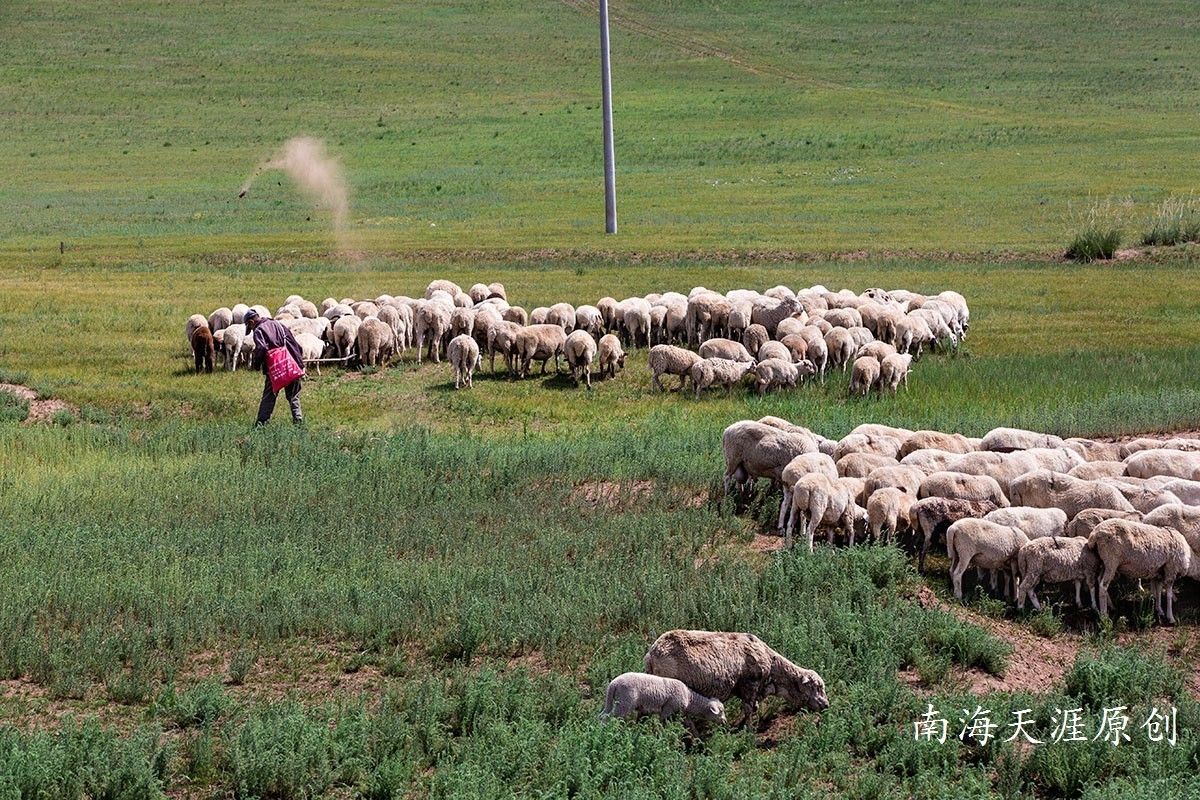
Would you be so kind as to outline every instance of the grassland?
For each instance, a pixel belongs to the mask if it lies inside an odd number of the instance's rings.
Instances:
[[[775,413],[836,437],[867,421],[979,433],[1003,423],[1081,436],[1200,428],[1200,308],[1194,246],[1159,248],[1133,260],[1084,266],[1060,260],[1074,220],[1098,202],[1120,213],[1134,242],[1151,216],[1195,188],[1199,46],[1193,5],[1184,2],[853,5],[765,0],[726,5],[649,1],[611,3],[621,234],[602,235],[595,10],[591,3],[169,3],[123,0],[95,10],[54,0],[4,4],[5,59],[0,64],[0,378],[72,405],[43,423],[25,424],[26,403],[0,398],[0,797],[916,797],[1169,798],[1198,794],[1197,597],[1185,588],[1178,631],[1151,630],[1147,603],[1126,593],[1112,629],[1065,610],[1019,616],[980,596],[966,613],[945,602],[944,561],[920,579],[897,547],[762,553],[775,498],[763,497],[738,516],[719,496],[719,431],[732,420]],[[306,430],[248,428],[262,377],[251,373],[193,375],[181,332],[186,315],[242,300],[276,306],[293,291],[312,298],[420,293],[432,277],[503,282],[524,306],[668,290],[811,285],[959,290],[972,302],[972,334],[958,354],[922,358],[907,393],[888,400],[848,401],[843,378],[766,398],[653,396],[640,352],[621,377],[580,392],[559,376],[516,382],[484,375],[472,392],[453,392],[448,367],[401,362],[367,375],[330,371],[305,385]],[[638,666],[648,640],[678,626],[750,630],[826,678],[834,705],[822,715],[793,715],[769,700],[759,729],[689,739],[680,725],[596,723],[606,681]],[[1062,709],[1083,708],[1094,730],[1102,709],[1122,704],[1139,724],[1153,706],[1178,708],[1178,744],[1092,741],[1029,747],[958,740],[959,717],[985,707],[1001,727],[1026,708],[1045,739]],[[344,168],[351,213],[343,231],[282,173],[265,172],[241,201],[237,190],[287,138],[318,136]],[[1028,642],[1010,631],[1041,631],[1061,662],[1057,678],[1022,676]],[[913,724],[930,704],[950,721],[945,745],[914,741]]]

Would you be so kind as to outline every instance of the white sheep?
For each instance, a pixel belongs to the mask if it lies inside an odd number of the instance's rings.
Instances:
[[[588,330],[574,330],[566,338],[564,345],[564,355],[573,378],[575,386],[579,385],[580,371],[586,380],[586,386],[590,390],[590,375],[591,365],[596,356],[597,350],[597,344]]]
[[[534,360],[541,360],[541,374],[545,373],[548,360],[553,357],[555,361],[555,374],[559,372],[559,359],[562,354],[566,339],[566,334],[561,326],[553,324],[535,324],[522,329],[517,334],[515,348],[521,359],[520,374],[521,379],[527,377],[529,365]]]
[[[985,569],[1003,571],[1007,596],[1010,576],[1014,587],[1018,581],[1016,557],[1020,547],[1029,541],[1023,532],[1007,526],[995,524],[982,519],[965,518],[951,524],[946,533],[947,552],[951,560],[951,578],[954,594],[957,599],[963,599],[962,577],[971,566]]]
[[[1084,481],[1044,469],[1039,469],[1020,475],[1009,484],[1008,495],[1013,504],[1043,508],[1054,507],[1062,509],[1070,519],[1083,510],[1089,508],[1108,508],[1123,511],[1134,511],[1133,507],[1115,487],[1095,482]]]
[[[726,465],[724,476],[725,495],[729,495],[731,483],[744,487],[757,478],[765,477],[778,485],[782,480],[783,469],[798,455],[818,452],[817,442],[812,434],[802,429],[790,430],[756,421],[745,420],[731,424],[722,433],[722,450]]]
[[[722,338],[710,338],[699,347],[699,356],[704,359],[715,358],[753,363],[755,359],[750,352],[742,343]]]
[[[1091,607],[1096,609],[1096,592],[1095,583],[1099,565],[1099,561],[1094,551],[1087,547],[1087,539],[1055,536],[1033,539],[1020,547],[1017,556],[1017,569],[1019,577],[1017,592],[1017,608],[1024,610],[1026,598],[1030,600],[1035,610],[1040,610],[1041,606],[1035,591],[1042,581],[1053,583],[1073,582],[1075,589],[1075,604],[1082,609],[1081,585],[1087,585],[1091,599]]]
[[[871,389],[877,385],[880,377],[880,361],[873,356],[868,355],[854,359],[849,390],[850,395],[860,395],[865,397]]]
[[[804,476],[811,473],[823,473],[833,481],[839,478],[836,466],[832,458],[824,453],[816,452],[800,454],[792,459],[784,468],[781,474],[781,481],[783,488],[783,496],[780,508],[778,524],[778,530],[783,532],[786,521],[786,515],[790,509],[792,489],[797,481]]]
[[[713,386],[724,386],[727,391],[727,396],[731,398],[733,386],[744,378],[754,365],[753,361],[743,362],[720,358],[705,358],[694,364],[689,372],[689,376],[695,389],[696,399],[700,399],[702,392],[706,389]]]
[[[338,317],[334,323],[331,332],[331,339],[337,358],[345,358],[353,352],[357,342],[358,332],[363,320],[352,314]]]
[[[967,500],[987,500],[1002,508],[1011,504],[996,480],[986,475],[973,475],[950,471],[934,472],[923,479],[917,495],[922,499],[934,496]]]
[[[1181,450],[1156,449],[1140,451],[1125,458],[1126,474],[1132,477],[1145,478],[1157,476],[1167,476],[1190,480],[1200,480],[1200,453]]]
[[[809,371],[802,373],[799,365],[777,358],[768,358],[755,364],[749,373],[755,377],[755,385],[760,396],[764,395],[769,389],[786,387],[794,388],[800,379],[802,374],[812,375],[811,362],[801,362],[808,367]]]
[[[1022,531],[1030,540],[1064,536],[1067,523],[1067,514],[1059,508],[1035,508],[1023,506],[1011,506],[997,509],[985,515],[984,519],[994,523],[1015,528]]]
[[[600,339],[598,347],[599,352],[600,378],[604,378],[606,374],[610,377],[615,377],[617,371],[624,368],[625,359],[626,355],[617,336],[610,334],[604,334]]]
[[[372,367],[378,365],[385,365],[387,361],[395,351],[395,335],[391,326],[376,317],[366,317],[358,327],[355,346],[361,363],[365,366]]]
[[[685,714],[684,724],[694,734],[698,734],[692,718],[725,724],[727,720],[722,701],[705,696],[691,690],[682,680],[645,673],[626,672],[611,680],[607,687],[605,705],[600,715],[601,719],[622,718],[632,715],[656,714],[664,723],[673,715],[681,712]]]
[[[447,346],[447,358],[453,369],[456,390],[465,384],[468,389],[473,388],[473,372],[480,367],[482,360],[478,344],[471,335],[461,334],[452,339]]]
[[[672,345],[656,345],[650,348],[648,359],[648,371],[652,374],[651,387],[666,391],[660,380],[663,374],[679,375],[680,381],[676,391],[681,390],[689,376],[693,366],[701,360],[701,356],[689,350]]]
[[[852,546],[854,541],[855,523],[866,515],[856,504],[854,492],[839,480],[832,480],[824,473],[809,473],[796,481],[791,494],[791,507],[785,529],[785,548],[791,549],[793,529],[798,518],[803,518],[809,552],[813,551],[814,536],[817,529],[823,526],[828,528],[828,543],[832,545],[836,529],[846,531]]]
[[[888,388],[893,394],[897,393],[900,384],[902,381],[907,392],[908,387],[907,377],[911,369],[912,356],[908,354],[892,354],[884,357],[881,363],[880,386],[881,391]]]
[[[1156,615],[1163,616],[1162,595],[1164,588],[1167,596],[1165,617],[1169,623],[1174,624],[1173,603],[1174,596],[1173,585],[1177,577],[1187,575],[1191,566],[1192,551],[1182,534],[1170,529],[1124,519],[1109,519],[1097,524],[1088,540],[1087,547],[1095,552],[1102,565],[1098,581],[1100,614],[1107,616],[1110,599],[1108,588],[1115,576],[1121,574],[1131,578],[1151,580],[1151,589],[1154,594]]]
[[[874,540],[888,542],[903,529],[910,527],[909,514],[911,507],[916,500],[915,495],[906,489],[888,486],[877,489],[868,495],[866,510],[869,529]]]

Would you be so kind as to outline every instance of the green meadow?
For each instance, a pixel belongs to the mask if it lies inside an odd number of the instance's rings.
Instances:
[[[1046,592],[1051,610],[1021,614],[977,591],[962,610],[950,600],[944,557],[919,576],[899,545],[770,551],[779,497],[762,486],[746,509],[722,497],[720,431],[732,421],[776,414],[836,438],[867,421],[980,435],[1001,424],[1096,438],[1200,429],[1200,298],[1196,244],[1162,243],[1167,208],[1184,230],[1194,223],[1200,46],[1193,3],[1023,3],[611,2],[619,235],[603,234],[597,8],[593,2],[112,2],[103,6],[17,0],[0,7],[0,381],[32,388],[34,404],[0,392],[0,798],[805,798],[1186,798],[1199,792],[1198,592],[1183,585],[1175,630],[1154,626],[1151,605],[1130,586],[1118,594],[1111,624],[1068,608],[1067,593]],[[812,286],[960,291],[971,305],[971,332],[958,351],[925,354],[897,397],[848,398],[846,375],[771,396],[653,393],[643,351],[632,351],[623,374],[584,390],[552,372],[516,382],[483,367],[471,391],[455,391],[448,364],[417,364],[411,351],[380,370],[323,369],[304,383],[305,428],[250,429],[263,378],[249,371],[193,374],[184,320],[226,304],[422,293],[433,278],[504,284],[511,302],[531,307],[667,291]],[[678,722],[599,723],[607,681],[640,665],[649,642],[672,627],[751,631],[828,682],[830,709],[795,715],[770,698],[750,731],[711,729],[694,740]],[[288,170],[260,169],[300,136],[321,140],[346,205],[315,197]],[[1074,235],[1098,216],[1118,233],[1125,258],[1081,264],[1061,257]],[[1125,707],[1129,738],[1114,746],[1097,727],[1107,710]],[[945,742],[916,739],[914,723],[933,710],[948,721]],[[1069,709],[1086,719],[1086,741],[1049,741]],[[1150,739],[1152,714],[1173,709],[1177,739]],[[1026,674],[1042,644],[1058,653],[1052,678]],[[998,726],[984,742],[964,730],[976,710]],[[1018,714],[1044,743],[1007,742]],[[66,405],[34,422],[30,407],[47,399]]]

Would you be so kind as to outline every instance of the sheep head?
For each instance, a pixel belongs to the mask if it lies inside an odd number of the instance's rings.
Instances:
[[[824,681],[815,671],[801,668],[777,655],[772,660],[771,679],[767,687],[767,693],[779,696],[793,709],[806,708],[812,711],[821,711],[828,708],[829,704]]]

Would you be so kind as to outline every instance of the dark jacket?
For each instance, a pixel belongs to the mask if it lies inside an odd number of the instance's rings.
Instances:
[[[304,367],[302,349],[289,329],[278,321],[271,319],[262,319],[253,332],[253,337],[255,348],[251,363],[251,369],[260,369],[265,375],[267,371],[266,358],[267,351],[282,346],[286,346],[289,352],[300,367]]]

